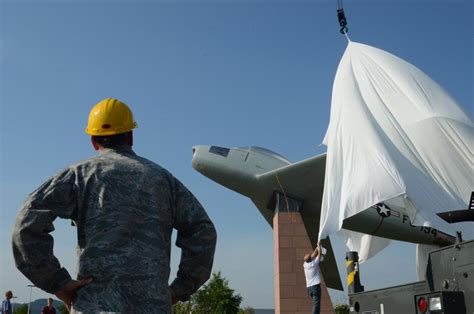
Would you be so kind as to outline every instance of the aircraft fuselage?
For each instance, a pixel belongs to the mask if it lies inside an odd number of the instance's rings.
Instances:
[[[268,208],[272,196],[276,191],[295,198],[303,203],[303,218],[311,221],[306,226],[314,230],[307,230],[313,244],[319,228],[319,221],[324,179],[325,161],[325,155],[318,156],[298,163],[293,164],[280,155],[265,149],[256,147],[236,148],[230,148],[200,145],[193,147],[193,155],[192,164],[195,169],[212,180],[230,189],[248,197],[254,202],[264,217],[272,225],[273,208]],[[387,203],[380,203],[373,206],[359,213],[344,220],[342,228],[362,233],[395,240],[424,244],[446,245],[454,243],[455,238],[432,227],[412,225],[409,217],[403,207]],[[294,180],[291,176],[291,172],[295,172]],[[309,171],[317,171],[313,174],[309,174]]]

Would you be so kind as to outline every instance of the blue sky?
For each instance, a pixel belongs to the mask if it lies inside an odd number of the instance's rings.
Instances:
[[[188,186],[204,205],[217,228],[219,237],[214,270],[220,270],[244,299],[243,304],[259,308],[273,308],[273,243],[271,230],[249,200],[210,181],[191,168],[191,146],[199,144],[214,144],[224,146],[264,146],[296,161],[324,152],[326,147],[319,146],[328,124],[333,78],[347,42],[339,33],[336,15],[336,1],[261,0],[251,1],[101,1],[83,0],[46,1],[2,0],[0,8],[0,76],[1,157],[0,178],[0,291],[12,289],[20,302],[28,301],[28,281],[14,268],[10,247],[10,234],[16,213],[26,195],[50,176],[69,164],[95,154],[84,131],[89,109],[104,97],[116,97],[128,103],[133,110],[139,126],[135,133],[135,151],[165,167]],[[344,1],[351,39],[386,50],[416,65],[451,93],[471,116],[473,112],[473,3],[469,0],[376,0]],[[414,245],[395,243],[361,268],[363,284],[369,289],[416,280]],[[55,253],[72,274],[75,268],[75,230],[66,221],[56,221]],[[343,261],[345,247],[335,236],[335,245],[343,280],[345,275]],[[174,249],[172,275],[176,272],[179,252]],[[344,293],[333,293],[333,303],[344,300]],[[35,288],[33,298],[46,296]]]

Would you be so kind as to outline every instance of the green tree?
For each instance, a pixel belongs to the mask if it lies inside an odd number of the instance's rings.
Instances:
[[[335,308],[335,310],[336,314],[348,314],[350,313],[349,306],[346,304],[337,304]]]
[[[174,305],[173,306],[173,314],[187,314],[192,313],[192,309],[193,305],[192,300],[191,300],[187,302],[179,302]]]
[[[251,307],[247,307],[243,308],[239,309],[239,310],[238,314],[255,314],[255,310]]]
[[[69,314],[69,312],[66,307],[63,303],[58,304],[60,305],[55,306],[55,307],[57,311],[57,313],[64,314]]]
[[[13,314],[27,314],[28,312],[28,304],[22,304],[18,306],[14,309]]]
[[[194,304],[193,309],[193,313],[205,314],[216,313],[236,314],[239,312],[239,308],[242,298],[239,294],[234,294],[234,290],[229,287],[228,280],[222,277],[220,272],[213,273],[211,280],[198,291],[195,294],[192,299]]]

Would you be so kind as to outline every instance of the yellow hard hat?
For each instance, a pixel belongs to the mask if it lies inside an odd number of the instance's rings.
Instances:
[[[124,103],[117,99],[111,98],[106,98],[95,105],[90,112],[86,129],[86,133],[92,136],[102,136],[113,135],[127,132],[137,127],[137,124],[134,119],[133,114],[129,107]]]

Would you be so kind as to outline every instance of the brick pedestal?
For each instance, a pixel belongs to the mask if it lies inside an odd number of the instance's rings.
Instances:
[[[273,221],[275,270],[275,314],[306,314],[311,313],[312,307],[312,300],[307,294],[305,278],[303,267],[303,259],[304,255],[313,251],[302,220],[299,212],[276,212]],[[325,284],[322,281],[321,286],[322,293],[321,298],[321,314],[335,313]]]

